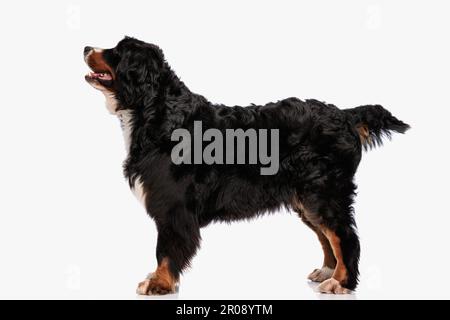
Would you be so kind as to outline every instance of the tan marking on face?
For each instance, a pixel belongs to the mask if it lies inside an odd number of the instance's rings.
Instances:
[[[95,72],[107,72],[112,75],[113,80],[115,79],[115,75],[114,71],[107,63],[104,59],[103,56],[103,51],[104,50],[95,48],[95,49],[90,52],[85,58],[86,62],[91,69]]]
[[[85,61],[92,70],[94,72],[105,72],[109,73],[114,81],[115,77],[115,74],[112,68],[104,61],[103,56],[103,49],[97,48],[93,48],[85,57]],[[87,82],[93,87],[103,93],[105,97],[107,110],[112,114],[117,114],[118,104],[113,87],[106,87],[97,81],[86,78]]]

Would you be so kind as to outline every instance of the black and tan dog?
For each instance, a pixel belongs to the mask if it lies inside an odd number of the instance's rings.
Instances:
[[[105,95],[109,111],[121,119],[128,155],[124,165],[124,171],[131,187],[156,223],[158,235],[156,252],[158,267],[151,277],[139,284],[138,294],[164,294],[173,292],[181,272],[188,266],[200,243],[200,228],[214,221],[231,221],[249,218],[285,207],[297,212],[305,224],[316,233],[323,247],[324,259],[322,268],[314,270],[308,278],[321,283],[318,290],[325,293],[347,293],[357,286],[360,248],[353,215],[352,206],[355,189],[353,179],[361,158],[362,150],[380,144],[383,136],[389,137],[392,131],[403,133],[410,127],[379,105],[369,105],[345,110],[314,100],[302,101],[294,97],[261,106],[235,107],[213,104],[203,97],[190,91],[171,69],[165,60],[162,52],[157,46],[127,37],[112,49],[84,48],[84,57],[92,72],[86,76],[86,81]],[[175,143],[171,138],[173,130],[183,128],[193,132],[194,121],[201,121],[204,129],[213,128],[223,131],[227,129],[279,129],[279,171],[273,175],[260,175],[261,164],[175,164],[170,155]]]

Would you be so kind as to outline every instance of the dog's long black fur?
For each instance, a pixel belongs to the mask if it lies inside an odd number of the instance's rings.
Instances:
[[[147,196],[145,203],[147,212],[156,222],[158,232],[157,257],[159,264],[164,258],[168,259],[171,273],[177,278],[188,265],[200,245],[200,228],[214,221],[231,221],[251,218],[264,213],[276,211],[283,207],[297,211],[312,226],[323,226],[335,232],[340,240],[343,258],[348,274],[345,287],[354,290],[358,281],[359,240],[355,228],[352,206],[355,191],[354,176],[361,158],[363,148],[380,144],[382,136],[388,136],[392,131],[403,133],[410,127],[390,114],[391,113],[379,105],[369,105],[345,110],[314,100],[303,101],[296,98],[289,98],[273,103],[244,107],[213,104],[203,97],[190,91],[171,69],[165,60],[162,52],[157,46],[126,37],[114,48],[103,51],[103,57],[115,74],[113,89],[120,110],[128,110],[132,115],[132,135],[129,153],[124,165],[125,174],[132,186],[138,177],[142,182]],[[185,128],[192,131],[195,120],[202,121],[203,129],[252,128],[279,129],[279,152],[280,166],[277,174],[265,176],[259,173],[260,165],[175,165],[171,160],[171,151],[176,142],[171,141],[171,133],[178,128]],[[363,137],[357,129],[362,126],[368,128],[368,135]]]

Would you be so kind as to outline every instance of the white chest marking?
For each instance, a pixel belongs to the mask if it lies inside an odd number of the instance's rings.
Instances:
[[[106,101],[106,107],[110,114],[118,114],[117,110],[118,104],[114,94],[108,91],[102,91],[105,97]]]
[[[130,110],[121,110],[117,111],[117,101],[113,95],[109,95],[105,94],[106,100],[106,106],[110,113],[117,115],[120,121],[121,126],[124,139],[125,147],[127,153],[131,152],[130,151],[131,140],[132,130],[132,118]],[[145,207],[146,198],[146,194],[144,190],[142,181],[141,177],[137,177],[134,184],[135,185],[130,188],[136,197],[141,203]]]
[[[140,177],[138,177],[135,181],[134,185],[132,188],[132,190],[134,194],[140,203],[145,207],[146,207],[146,194],[144,190],[142,182]]]
[[[121,110],[116,113],[120,121],[121,126],[124,139],[125,147],[128,154],[130,151],[131,140],[132,130],[133,128],[131,123],[132,119],[131,114],[129,110]]]
[[[116,113],[120,119],[125,146],[127,153],[131,152],[130,151],[131,139],[132,131],[132,124],[131,120],[132,120],[131,114],[129,110],[123,110]],[[142,177],[137,177],[134,184],[131,189],[136,197],[141,203],[145,207],[146,196],[141,178]]]

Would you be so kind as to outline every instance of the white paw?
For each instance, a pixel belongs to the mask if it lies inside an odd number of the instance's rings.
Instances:
[[[351,292],[352,291],[348,289],[341,286],[339,282],[335,278],[331,278],[324,281],[318,286],[318,290],[322,293],[335,294],[350,294]]]
[[[323,281],[331,278],[333,274],[334,271],[335,270],[328,267],[323,267],[320,269],[315,269],[310,275],[309,273],[308,279],[315,282],[321,282]]]
[[[149,274],[145,280],[139,283],[136,293],[139,295],[163,295],[175,293],[176,288],[175,285],[162,278],[158,277],[154,274]]]

